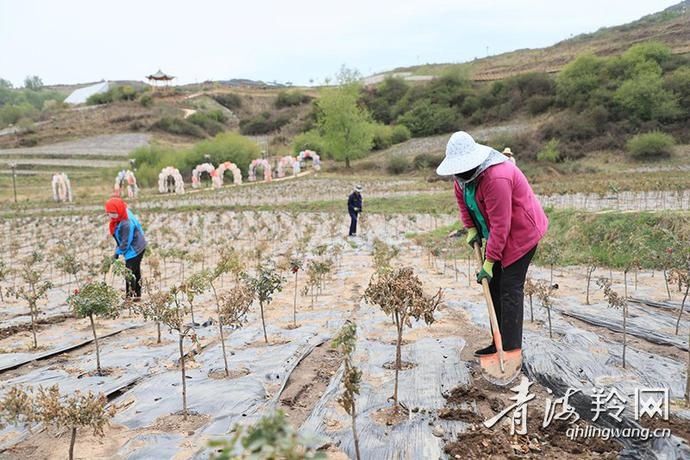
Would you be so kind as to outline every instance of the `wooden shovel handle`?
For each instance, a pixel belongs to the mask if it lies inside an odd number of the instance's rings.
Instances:
[[[492,299],[488,281],[485,277],[481,282],[488,309],[490,322],[494,344],[498,354],[501,372],[505,372],[504,365],[504,353],[502,343],[502,339]],[[479,265],[479,270],[481,270],[484,262],[478,241],[473,244],[474,251]]]

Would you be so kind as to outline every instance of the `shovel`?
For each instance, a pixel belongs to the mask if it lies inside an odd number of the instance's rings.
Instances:
[[[497,352],[493,354],[480,356],[479,361],[482,374],[485,379],[491,383],[501,386],[507,385],[515,379],[520,373],[522,365],[522,358],[521,349],[506,351],[503,350],[502,339],[487,279],[482,279],[482,286],[485,298],[487,303],[494,344]],[[483,259],[480,248],[479,243],[475,242],[473,247],[481,270],[483,263]]]

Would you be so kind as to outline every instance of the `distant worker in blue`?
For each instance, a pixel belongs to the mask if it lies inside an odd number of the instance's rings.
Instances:
[[[356,185],[351,193],[348,198],[348,212],[350,216],[351,220],[349,232],[349,237],[356,236],[357,230],[357,223],[359,215],[362,211],[362,194],[361,196],[362,189],[362,185]]]
[[[137,218],[131,211],[127,209],[127,204],[119,197],[113,196],[105,204],[105,211],[110,218],[109,229],[116,242],[114,260],[122,254],[126,266],[134,276],[126,278],[126,296],[136,302],[141,301],[141,263],[147,244],[142,227]]]

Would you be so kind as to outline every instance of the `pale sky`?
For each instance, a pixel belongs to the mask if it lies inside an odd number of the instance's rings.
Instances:
[[[628,22],[675,4],[681,0],[400,0],[294,1],[130,0],[0,0],[0,76],[20,86],[26,75],[39,75],[46,84],[89,82],[101,80],[140,80],[159,69],[176,76],[179,84],[238,78],[308,84],[311,78],[317,83],[334,74],[344,64],[367,75],[401,66],[429,63],[462,62],[492,54],[523,48],[543,47],[574,35]]]

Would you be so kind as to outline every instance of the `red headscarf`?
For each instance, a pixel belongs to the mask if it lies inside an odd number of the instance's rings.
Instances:
[[[120,222],[128,219],[127,204],[119,197],[110,197],[105,204],[105,209],[106,213],[117,213],[118,216],[115,218],[111,218],[109,225],[109,229],[112,236],[113,235],[118,224]]]

